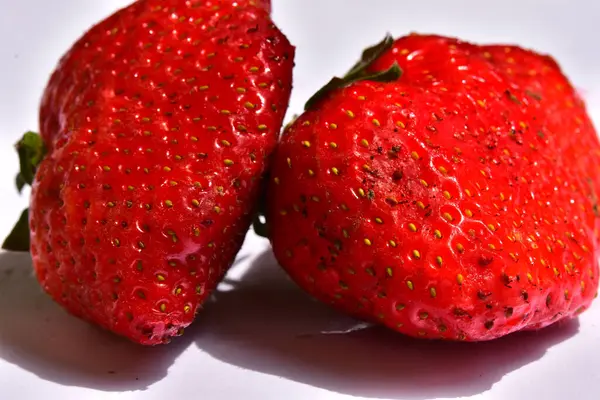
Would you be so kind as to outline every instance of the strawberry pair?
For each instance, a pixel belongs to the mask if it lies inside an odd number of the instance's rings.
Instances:
[[[581,100],[552,58],[511,46],[478,46],[442,36],[413,35],[394,40],[390,38],[364,52],[361,61],[342,78],[334,78],[307,103],[306,110],[279,135],[291,90],[294,49],[270,19],[269,1],[140,0],[91,28],[61,60],[45,91],[40,112],[41,137],[29,132],[17,145],[21,161],[17,184],[32,184],[31,206],[5,243],[5,249],[31,250],[36,275],[45,291],[70,312],[141,344],[160,344],[181,333],[230,267],[258,208],[267,215],[267,232],[277,259],[294,280],[311,295],[350,315],[383,324],[411,336],[475,341],[492,339],[520,330],[537,329],[574,316],[589,307],[598,289],[598,206],[600,144]],[[262,177],[270,170],[263,208],[258,206]]]

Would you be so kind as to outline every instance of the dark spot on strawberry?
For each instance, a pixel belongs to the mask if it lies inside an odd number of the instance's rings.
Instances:
[[[509,99],[510,100],[514,103],[518,105],[522,104],[521,103],[519,99],[509,90],[507,88],[504,93]]]
[[[479,258],[478,262],[479,266],[484,267],[485,267],[491,264],[493,261],[494,260],[492,256],[487,255],[483,255]]]
[[[547,295],[545,302],[546,306],[546,307],[550,307],[552,300],[551,295]]]
[[[402,170],[395,170],[392,175],[392,180],[396,182],[402,180],[404,175]]]
[[[513,313],[514,313],[514,309],[511,307],[507,307],[505,310],[505,317],[508,318],[512,317]]]
[[[506,273],[502,273],[501,278],[502,282],[506,287],[511,288],[512,288],[510,285],[512,281],[512,280]]]
[[[480,290],[481,291],[478,291],[477,295],[480,300],[485,300],[493,293]]]
[[[150,339],[153,335],[154,330],[153,327],[145,326],[141,328],[140,331],[142,334],[143,335],[149,337]]]
[[[537,136],[541,139],[545,139],[545,135],[543,131],[539,130],[537,132]]]
[[[529,296],[528,292],[524,291],[522,291],[521,294],[521,296],[525,302],[528,302],[529,298]]]
[[[512,129],[509,135],[509,136],[515,143],[519,145],[523,145],[524,143],[523,137],[522,133],[515,131],[517,130]]]
[[[542,100],[542,96],[539,93],[528,89],[529,90],[525,90],[525,93],[529,96],[533,98],[538,101],[540,101]]]
[[[491,330],[492,329],[494,325],[494,321],[490,320],[488,321],[486,321],[484,325],[487,330]]]
[[[458,308],[454,308],[453,312],[456,317],[466,317],[471,318],[470,314],[466,311],[464,309]]]
[[[495,149],[498,145],[498,137],[490,135],[489,134],[486,138],[485,142],[486,146],[489,150],[491,150]]]

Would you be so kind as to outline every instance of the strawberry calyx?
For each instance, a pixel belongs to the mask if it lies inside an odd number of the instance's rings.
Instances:
[[[20,169],[15,178],[15,186],[20,194],[26,185],[32,185],[38,167],[47,152],[42,139],[39,134],[30,131],[25,133],[21,139],[15,144],[15,148],[18,154],[19,158]],[[12,251],[20,251],[25,252],[29,251],[30,244],[28,218],[28,209],[25,209],[11,232],[2,244],[2,249]]]
[[[388,69],[384,71],[372,72],[368,72],[368,67],[384,53],[393,47],[394,41],[393,37],[388,33],[385,38],[379,43],[364,50],[361,59],[348,71],[344,77],[334,77],[324,86],[315,93],[305,104],[305,111],[311,109],[321,100],[333,91],[350,85],[355,82],[362,81],[390,82],[398,80],[402,75],[403,71],[396,62]]]

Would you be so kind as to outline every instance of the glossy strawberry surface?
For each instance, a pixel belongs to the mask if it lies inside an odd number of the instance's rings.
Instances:
[[[260,178],[267,166],[266,159],[273,150],[287,108],[291,87],[294,49],[269,18],[269,1],[139,0],[93,27],[65,54],[49,81],[41,104],[40,123],[48,154],[39,167],[33,187],[30,212],[31,248],[36,274],[44,289],[59,303],[74,314],[143,344],[160,344],[181,333],[230,266],[243,241],[254,211]]]
[[[372,72],[383,71],[397,62],[404,74],[393,82],[359,81],[331,92],[302,115],[286,130],[275,156],[269,195],[268,220],[275,256],[293,279],[311,295],[349,314],[386,325],[414,337],[475,341],[492,339],[520,330],[537,329],[576,315],[589,307],[598,292],[598,237],[600,222],[596,201],[600,182],[600,145],[584,104],[552,58],[513,46],[480,46],[441,36],[413,35],[400,38],[368,68]]]

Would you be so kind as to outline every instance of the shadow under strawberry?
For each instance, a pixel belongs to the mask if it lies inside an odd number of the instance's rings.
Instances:
[[[194,335],[192,334],[175,339],[169,346],[160,346],[152,348],[142,347],[71,316],[44,293],[32,274],[31,259],[29,253],[0,253],[0,358],[34,374],[43,379],[67,386],[85,387],[105,391],[143,390],[166,377],[168,369],[179,355],[188,347]]]
[[[343,394],[373,398],[422,399],[470,396],[487,391],[507,374],[543,357],[549,348],[575,335],[579,329],[579,321],[573,320],[538,332],[518,333],[491,342],[469,343],[421,341],[409,338],[382,328],[360,328],[361,324],[337,313],[331,309],[310,299],[288,279],[268,250],[258,257],[240,281],[230,282],[230,290],[217,293],[215,302],[209,305],[199,317],[202,325],[211,327],[198,334],[197,345],[212,356],[229,364]]]

